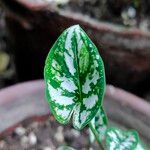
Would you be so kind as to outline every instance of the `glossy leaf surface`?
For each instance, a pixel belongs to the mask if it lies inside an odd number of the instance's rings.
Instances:
[[[138,140],[138,136],[137,132],[132,130],[133,131],[122,131],[119,129],[115,128],[111,128],[107,130],[106,139],[107,150],[135,150],[136,146],[137,148]]]
[[[94,118],[93,118],[91,122],[94,129],[95,129],[99,136],[99,138],[101,141],[105,139],[106,132],[107,130],[107,126],[108,122],[107,121],[107,117],[105,112],[103,108],[104,107],[101,107]],[[89,130],[90,137],[90,141],[93,142],[94,142],[95,138],[95,137],[91,130],[89,128],[90,132]]]
[[[51,49],[47,57],[44,71],[44,75],[46,84],[46,94],[49,104],[51,110],[57,120],[61,123],[65,124],[69,122],[72,115],[73,117],[73,124],[76,129],[81,129],[89,123],[93,118],[96,114],[100,107],[101,106],[105,88],[105,76],[103,62],[100,56],[96,47],[79,25],[76,25],[69,28],[62,33]]]

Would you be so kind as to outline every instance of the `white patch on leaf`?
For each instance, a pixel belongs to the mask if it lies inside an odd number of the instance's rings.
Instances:
[[[85,122],[88,118],[88,116],[89,116],[91,112],[86,110],[85,110],[81,112],[80,108],[81,110],[81,104],[78,104],[74,110],[73,119],[73,124],[75,128],[80,129]]]
[[[64,89],[62,90],[68,90],[66,91],[71,92],[75,93],[75,90],[79,88],[75,85],[75,84],[73,80],[70,78],[68,78],[64,76],[56,75],[55,78],[59,81],[61,82],[60,87]]]
[[[109,132],[107,133],[109,137],[110,136],[113,140],[114,138],[114,141],[118,141],[118,138],[115,132]],[[118,134],[119,134],[119,133],[118,132]]]
[[[84,84],[83,86],[82,84],[82,92],[86,94],[88,94],[89,91],[91,91],[91,86],[90,88],[91,79],[90,81],[87,75],[85,83]]]
[[[94,60],[94,63],[95,67],[98,67],[98,64],[97,60]]]
[[[96,59],[99,60],[100,59],[100,55],[96,55]]]
[[[80,51],[82,47],[83,43],[80,33],[80,28],[76,28],[75,32],[76,30],[76,35],[78,46],[77,44],[78,54],[78,58],[80,55]]]
[[[98,132],[102,135],[100,135],[102,140],[103,139],[105,138],[105,135],[107,128],[106,126],[102,126],[98,128]]]
[[[140,142],[137,144],[137,146],[135,150],[146,150]]]
[[[64,53],[65,61],[69,71],[73,76],[76,71],[75,67],[74,66],[74,61],[72,57],[65,52]]]
[[[82,47],[83,43],[83,42],[84,41],[80,40],[78,46],[78,54],[80,54],[80,51]]]
[[[135,143],[135,139],[131,134],[130,137],[129,137],[124,141],[126,142],[122,142],[118,148],[120,149],[118,150],[125,150],[125,149],[130,147],[130,145],[131,147],[134,141]]]
[[[97,70],[94,70],[94,74],[93,72],[91,83],[93,83],[95,86],[97,84],[97,80],[100,78],[99,73]]]
[[[52,63],[52,67],[54,67],[54,69],[57,65],[57,63],[55,59],[53,59]]]
[[[78,104],[74,110],[73,119],[73,123],[75,128],[80,128],[81,126],[81,124],[79,122],[79,116],[81,104]]]
[[[90,109],[94,107],[95,106],[97,101],[98,101],[98,96],[96,95],[92,95],[87,98],[84,98],[83,101],[84,106],[85,104],[86,109]]]
[[[115,133],[113,132],[108,132],[108,135],[113,139],[110,143],[110,149],[108,150],[114,150],[116,145],[116,142],[118,142],[118,139]]]
[[[69,54],[70,54],[72,58],[74,58],[74,54],[72,48],[72,38],[74,33],[74,29],[75,29],[73,26],[71,29],[70,27],[67,31],[68,34],[67,35],[65,43],[65,49],[67,49]]]
[[[64,119],[68,119],[68,118],[70,115],[71,111],[65,108],[64,109],[60,109],[56,108],[55,110],[57,115],[60,116]]]
[[[52,64],[52,68],[53,66],[52,70],[53,68],[57,70],[61,70],[61,67],[55,59],[53,59]]]
[[[89,112],[85,110],[84,111],[80,113],[80,117],[81,125],[86,121],[88,116],[89,116],[90,112]]]
[[[60,75],[61,76],[59,72],[56,70],[52,68],[51,69],[51,73],[56,75],[52,77],[53,80],[57,80],[55,79],[59,80]]]
[[[65,77],[62,77],[62,81],[61,86],[62,88],[69,91],[70,92],[76,93],[75,92],[75,90],[79,89],[78,88],[72,80]]]
[[[89,134],[90,142],[93,143],[95,139],[95,137],[93,133],[89,127]],[[95,127],[95,116],[91,121],[91,125],[92,125],[94,129]]]
[[[86,80],[83,86],[82,87],[82,92],[86,94],[88,94],[89,90],[90,92],[91,90],[90,84],[93,83],[95,86],[97,84],[97,80],[100,78],[99,73],[96,69],[95,69],[92,75],[92,79],[89,79],[89,76],[86,77]]]
[[[90,43],[89,46],[91,48],[94,46]]]
[[[48,83],[48,88],[49,94],[50,96],[52,101],[54,101],[60,105],[64,105],[65,106],[74,104],[73,97],[69,97],[65,96],[62,95],[62,90],[60,89],[56,89],[52,87],[50,83]]]

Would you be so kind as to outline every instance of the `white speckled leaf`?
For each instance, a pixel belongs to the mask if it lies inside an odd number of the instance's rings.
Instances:
[[[106,142],[107,150],[133,150],[137,147],[138,141],[138,136],[137,132],[132,130],[130,131],[122,131],[119,129],[115,128],[111,128],[107,130],[106,137]]]
[[[47,57],[44,72],[44,76],[46,84],[46,93],[50,108],[55,117],[59,122],[64,124],[68,123],[73,114],[73,124],[76,129],[81,129],[89,123],[93,118],[96,114],[98,110],[101,105],[104,93],[105,87],[105,76],[103,62],[100,56],[96,47],[89,38],[79,25],[76,25],[69,28],[62,33],[51,49]]]
[[[74,148],[66,146],[62,146],[57,149],[58,150],[76,150]]]
[[[94,118],[92,119],[91,123],[94,129],[95,129],[99,136],[99,138],[101,141],[105,139],[106,132],[107,130],[107,126],[108,122],[107,121],[107,117],[103,107],[101,107]],[[94,134],[92,132],[90,128],[89,130],[89,134],[91,143],[94,142],[95,138]]]

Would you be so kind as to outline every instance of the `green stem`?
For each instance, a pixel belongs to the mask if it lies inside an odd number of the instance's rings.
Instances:
[[[99,138],[99,136],[97,132],[93,127],[90,121],[89,126],[89,127],[94,135],[99,146],[101,150],[104,150],[104,148]]]

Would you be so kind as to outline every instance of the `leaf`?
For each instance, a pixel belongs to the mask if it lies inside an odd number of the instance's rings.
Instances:
[[[148,148],[142,143],[140,142],[136,145],[138,146],[134,149],[137,150],[148,150]]]
[[[44,76],[46,84],[46,94],[49,104],[51,110],[55,117],[60,123],[65,124],[69,122],[72,115],[73,117],[73,124],[76,129],[81,129],[84,127],[93,119],[102,103],[104,93],[105,89],[105,74],[104,69],[103,62],[100,56],[96,47],[89,38],[79,25],[76,25],[69,28],[62,33],[51,49],[47,57],[44,70]]]
[[[99,138],[101,141],[105,139],[105,135],[107,130],[107,125],[108,123],[106,114],[103,107],[101,107],[94,118],[93,118],[91,122],[94,129],[95,129],[99,136]],[[90,139],[91,142],[94,142],[95,138],[94,134],[92,133],[91,129],[89,129]]]
[[[134,150],[136,147],[138,143],[138,133],[135,131],[134,130],[128,131],[125,132],[120,130],[121,129],[114,128],[110,128],[107,130],[106,137],[106,142],[107,150]]]
[[[62,146],[57,149],[58,150],[76,150],[74,148],[66,146]]]

